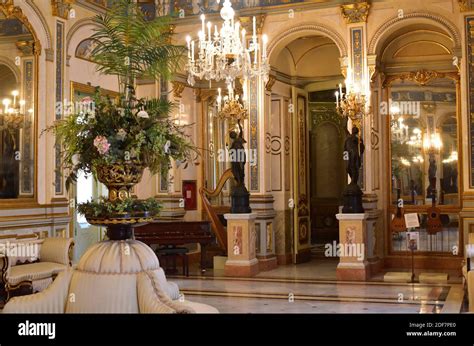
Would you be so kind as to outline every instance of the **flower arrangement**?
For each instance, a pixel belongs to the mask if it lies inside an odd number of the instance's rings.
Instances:
[[[92,38],[96,44],[91,57],[96,64],[97,70],[104,74],[118,76],[119,95],[115,98],[103,97],[98,87],[93,98],[83,100],[84,104],[80,111],[55,122],[47,131],[53,131],[62,149],[63,168],[67,171],[66,187],[75,182],[79,171],[91,173],[109,188],[109,200],[104,198],[79,205],[78,211],[84,214],[88,220],[95,218],[111,219],[121,216],[121,223],[134,223],[138,220],[122,220],[135,214],[157,215],[160,207],[154,199],[142,201],[131,198],[131,187],[140,180],[144,169],[148,168],[151,174],[167,173],[173,160],[178,164],[188,162],[197,153],[186,134],[186,127],[176,125],[169,117],[174,105],[162,97],[157,99],[136,98],[135,86],[137,79],[148,78],[166,80],[177,70],[185,55],[185,48],[171,43],[172,32],[169,17],[160,17],[150,20],[142,13],[135,0],[117,0],[111,9],[95,18],[95,32]]]
[[[63,151],[63,167],[69,170],[69,174],[66,182],[67,186],[76,181],[77,174],[80,170],[86,173],[96,173],[95,168],[102,165],[138,163],[143,166],[148,168],[153,175],[160,171],[164,174],[168,171],[172,159],[178,162],[188,162],[192,157],[194,149],[185,132],[185,127],[176,125],[168,116],[173,106],[169,101],[157,99],[151,100],[135,98],[133,88],[130,92],[131,97],[127,99],[123,96],[117,99],[105,98],[100,95],[100,90],[96,91],[93,101],[94,107],[90,107],[89,111],[76,113],[56,122],[51,128],[62,145]]]

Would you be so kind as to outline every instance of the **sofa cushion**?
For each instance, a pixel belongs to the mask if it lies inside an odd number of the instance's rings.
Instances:
[[[32,281],[45,279],[57,274],[62,271],[66,269],[66,266],[61,264],[50,262],[36,262],[38,263],[25,264],[12,267],[9,272],[8,277],[8,283],[12,285],[18,284],[23,281]]]
[[[69,265],[69,248],[74,239],[71,238],[52,237],[50,238],[45,238],[40,250],[40,261],[45,262],[52,262],[59,263],[65,265]]]
[[[0,254],[8,256],[9,260],[9,266],[13,267],[14,266],[27,262],[34,262],[39,259],[39,255],[43,240],[39,239],[28,238],[19,240],[17,239],[3,239],[0,243]]]
[[[68,299],[65,312],[68,313],[139,313],[137,294],[137,279],[135,274],[102,274],[83,272],[79,270],[75,270],[70,283],[69,290],[70,299]]]

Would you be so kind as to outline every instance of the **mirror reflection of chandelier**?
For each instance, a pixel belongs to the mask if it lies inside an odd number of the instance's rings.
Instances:
[[[442,141],[439,133],[435,132],[430,134],[429,132],[426,132],[423,139],[423,147],[428,153],[435,152],[439,152],[443,145],[442,146]]]
[[[3,107],[0,110],[0,130],[5,129],[19,129],[23,127],[24,122],[25,118],[25,114],[29,114],[33,113],[33,109],[26,110],[26,101],[21,99],[22,100],[17,100],[19,93],[17,90],[11,92],[13,99],[7,98],[3,99],[2,103]]]
[[[198,40],[193,40],[190,36],[186,37],[188,52],[188,62],[186,68],[188,72],[188,83],[194,86],[196,78],[212,81],[225,81],[226,86],[229,91],[226,99],[221,98],[217,106],[224,109],[231,107],[225,104],[232,102],[234,106],[241,101],[234,93],[236,79],[243,79],[244,91],[247,86],[247,80],[262,77],[264,82],[267,82],[270,69],[267,56],[267,43],[268,39],[266,35],[262,35],[262,42],[258,41],[255,16],[253,19],[253,34],[249,42],[247,42],[246,30],[240,26],[240,21],[234,21],[235,13],[229,0],[224,0],[223,6],[220,12],[223,22],[219,31],[217,25],[213,26],[211,22],[206,22],[204,13],[200,16],[203,25],[198,33]],[[246,101],[245,92],[241,100]],[[223,100],[225,105],[219,105]]]

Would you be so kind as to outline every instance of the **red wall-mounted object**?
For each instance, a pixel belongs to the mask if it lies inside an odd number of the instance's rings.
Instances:
[[[184,209],[187,210],[197,210],[197,184],[195,180],[184,180],[182,184],[182,188],[184,201]]]

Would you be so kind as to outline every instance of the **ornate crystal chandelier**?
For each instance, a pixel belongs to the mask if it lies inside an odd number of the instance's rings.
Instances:
[[[188,72],[188,83],[194,86],[196,78],[212,81],[224,80],[228,89],[233,89],[237,78],[243,79],[245,84],[251,78],[261,77],[267,82],[270,68],[267,57],[267,43],[268,39],[266,35],[262,35],[262,43],[257,39],[256,18],[253,16],[253,35],[247,43],[246,31],[238,21],[234,21],[234,12],[230,0],[224,0],[220,14],[223,20],[220,30],[209,21],[206,25],[205,14],[201,15],[202,26],[198,34],[198,39],[194,40],[188,35],[186,39],[188,50],[188,62],[186,68]],[[234,100],[232,91],[228,96],[229,101]]]
[[[13,100],[6,98],[2,100],[3,108],[0,108],[0,130],[6,129],[10,130],[14,130],[22,128],[26,117],[25,114],[27,114],[26,107],[26,100],[21,100],[17,101],[19,94],[18,90],[14,90],[11,94],[13,96]],[[32,109],[28,110],[29,114],[34,113]]]

